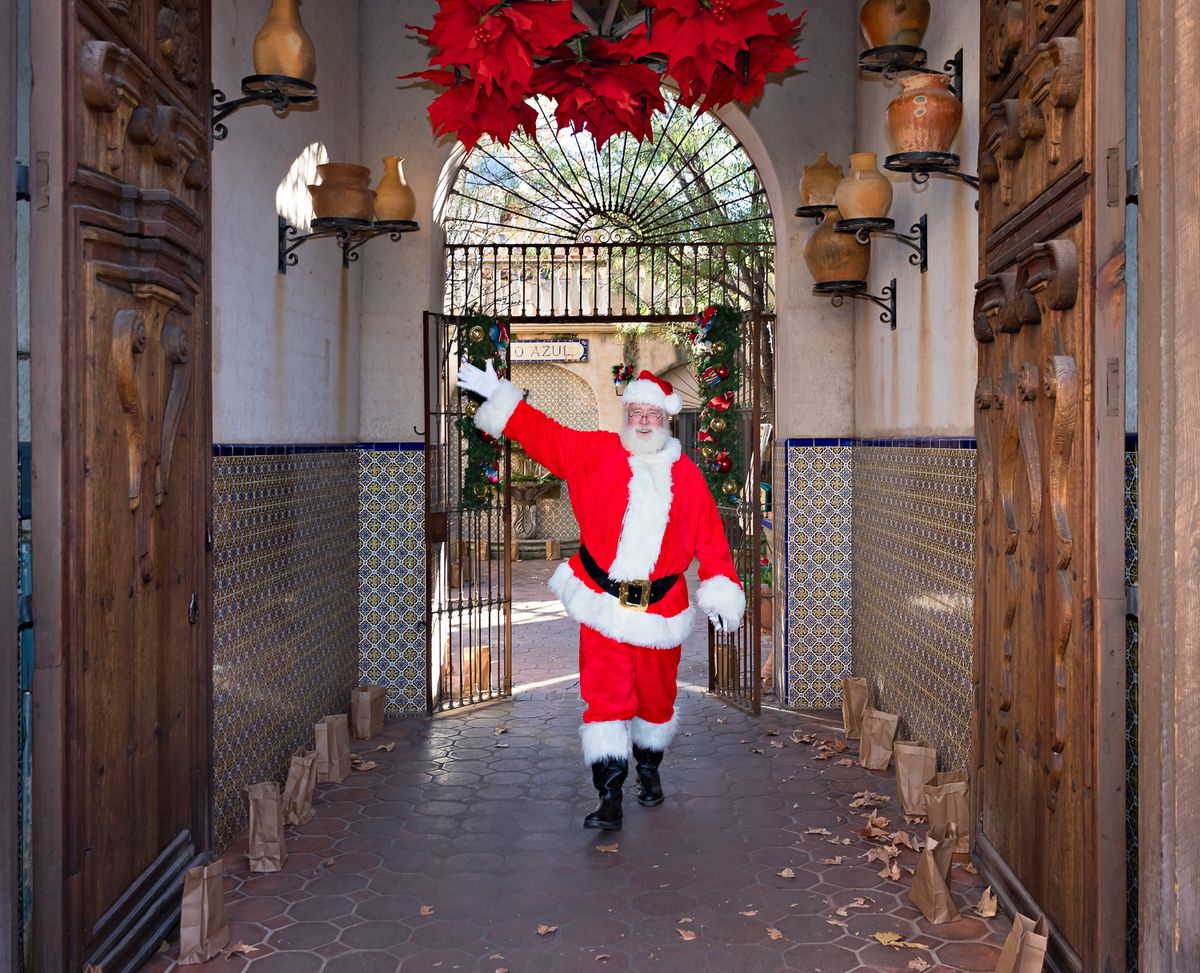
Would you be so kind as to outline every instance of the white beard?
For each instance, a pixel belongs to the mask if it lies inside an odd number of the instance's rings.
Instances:
[[[669,429],[665,424],[657,427],[652,427],[651,435],[645,436],[638,434],[635,427],[627,424],[623,428],[620,434],[621,442],[628,452],[635,455],[653,455],[660,452],[667,444],[671,437]]]

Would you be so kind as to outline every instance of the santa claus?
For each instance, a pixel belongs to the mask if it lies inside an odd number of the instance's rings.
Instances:
[[[483,371],[465,362],[459,367],[458,386],[485,399],[473,419],[477,427],[491,436],[505,435],[519,443],[528,455],[566,482],[581,536],[579,552],[554,572],[549,584],[571,617],[581,623],[579,646],[580,690],[586,708],[581,729],[582,750],[601,800],[583,826],[616,831],[622,824],[622,790],[631,750],[637,771],[639,804],[652,807],[664,801],[659,766],[676,730],[676,677],[683,641],[694,623],[684,576],[694,557],[699,563],[698,606],[720,630],[731,631],[740,626],[746,605],[714,499],[698,466],[682,454],[679,441],[669,435],[668,417],[679,413],[683,403],[669,384],[645,370],[623,393],[625,420],[621,433],[567,429],[529,405],[510,382],[497,378],[490,360]]]

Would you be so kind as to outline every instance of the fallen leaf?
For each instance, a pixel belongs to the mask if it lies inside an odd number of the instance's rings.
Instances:
[[[835,837],[826,840],[828,843],[836,845],[849,845],[853,842],[851,838],[839,838]]]
[[[788,867],[777,873],[780,877],[784,878],[789,879],[795,878],[795,873],[793,869]]]
[[[494,973],[511,973],[507,968],[501,968],[499,967],[495,969]]]
[[[696,939],[696,933],[690,930],[678,929],[676,930],[684,941],[691,941]]]
[[[869,909],[874,904],[872,900],[860,896],[853,899],[848,905],[849,908],[864,909]]]
[[[335,860],[335,857],[329,857],[324,859],[320,863],[320,865],[326,867],[332,866]]]
[[[388,743],[378,745],[374,750],[378,752],[391,752],[395,749],[396,743],[393,741]]]
[[[233,955],[242,954],[250,954],[258,951],[260,947],[238,942],[227,946],[223,951],[223,956],[226,960],[230,959]]]
[[[818,835],[831,836],[832,832],[824,828],[818,827],[814,827],[806,829],[805,834],[814,834]]]
[[[841,865],[845,860],[845,856],[840,855],[833,858],[827,858],[821,859],[821,864],[836,865]]]
[[[610,844],[596,845],[595,847],[597,851],[609,854],[618,852],[619,842],[614,842]]]
[[[758,915],[758,910],[748,910],[739,912],[740,915],[748,917],[752,917]]]
[[[972,862],[967,862],[960,865],[963,869],[970,874],[978,874],[978,870]]]
[[[509,748],[509,744],[502,742],[498,742],[494,744],[494,748]]]
[[[607,954],[597,954],[594,958],[594,962],[608,961],[611,957]]]
[[[720,717],[715,720],[719,724],[727,724],[729,719],[724,717]]]
[[[553,933],[557,931],[558,927],[544,924],[540,924],[537,928],[538,935],[545,936]]]
[[[907,965],[907,970],[920,971],[925,971],[930,969],[930,965],[927,961],[920,957],[914,957]]]
[[[903,941],[903,936],[895,932],[876,932],[872,937],[881,944],[887,946],[893,946],[897,943]]]
[[[498,735],[506,733],[508,729],[507,725],[503,723],[495,724],[494,730],[494,734]]]
[[[815,737],[811,734],[803,734],[797,730],[793,730],[789,737],[790,741],[796,744],[805,744],[812,745],[815,741]]]
[[[772,927],[768,927],[766,931],[768,936],[771,940],[778,940],[783,938],[783,934],[776,928]]]
[[[832,756],[832,752],[826,752],[824,753],[820,753],[816,755],[815,760],[826,761],[830,760]]]
[[[844,758],[841,760],[839,760],[834,763],[835,766],[848,767],[854,766],[854,761],[849,758]]]
[[[428,916],[434,914],[434,910],[432,906],[426,905],[422,905],[419,911],[421,916]]]
[[[847,929],[849,928],[847,923],[841,920],[832,918],[825,919],[828,924],[829,924],[841,927]]]
[[[990,918],[995,917],[997,913],[998,903],[996,895],[992,891],[991,886],[987,886],[983,892],[979,903],[974,907],[974,911],[984,918]]]
[[[914,839],[905,831],[897,831],[887,836],[893,845],[903,845],[913,850],[917,851],[921,850],[921,843],[919,839]]]
[[[492,954],[487,958],[490,960],[501,960],[504,958],[502,954],[496,953],[497,954]]]
[[[927,820],[925,816],[919,815],[906,815],[905,816],[906,823],[913,825],[926,823]]]
[[[898,862],[893,861],[878,873],[880,877],[886,879],[890,879],[894,881],[899,881],[901,876],[901,871]]]
[[[764,749],[759,747],[751,747],[750,750],[751,753],[759,754],[761,755],[765,753]]]
[[[686,917],[681,917],[678,921],[679,924],[686,924],[691,923],[694,921],[693,917],[685,916]]]
[[[777,749],[783,749],[785,745],[780,741],[771,741],[770,744],[771,747]]]
[[[360,760],[355,768],[355,769],[363,771],[368,771],[377,767],[377,762],[368,760]]]
[[[878,861],[886,865],[890,863],[900,852],[895,846],[883,846],[870,848],[865,856],[867,865],[873,861]]]
[[[835,750],[839,753],[847,751],[850,747],[845,742],[838,740],[840,741],[834,741],[833,745]]]

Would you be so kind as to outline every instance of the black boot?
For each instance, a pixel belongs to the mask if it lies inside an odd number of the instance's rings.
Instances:
[[[638,802],[644,806],[655,806],[663,802],[664,796],[658,769],[664,755],[663,751],[658,751],[641,747],[635,744],[633,748],[639,787],[637,794]]]
[[[594,786],[598,791],[600,800],[594,811],[585,818],[583,827],[607,830],[620,830],[622,822],[622,787],[627,775],[628,763],[626,759],[609,756],[591,765]]]

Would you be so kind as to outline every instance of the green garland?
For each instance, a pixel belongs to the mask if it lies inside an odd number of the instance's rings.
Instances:
[[[698,437],[702,457],[701,469],[718,505],[729,507],[739,504],[744,481],[744,461],[742,453],[742,428],[744,409],[738,398],[741,388],[741,372],[742,314],[736,309],[725,304],[707,307],[696,317],[694,328],[687,333],[692,346],[701,404]]]
[[[456,421],[465,449],[461,503],[464,510],[479,510],[489,506],[502,474],[503,440],[484,433],[476,427],[473,418],[482,400],[472,393],[460,391],[466,401],[463,414]],[[507,329],[499,319],[486,315],[474,314],[466,317],[458,325],[457,344],[460,356],[481,369],[489,358],[493,361],[496,373],[501,378],[507,376],[507,351],[509,340]]]

